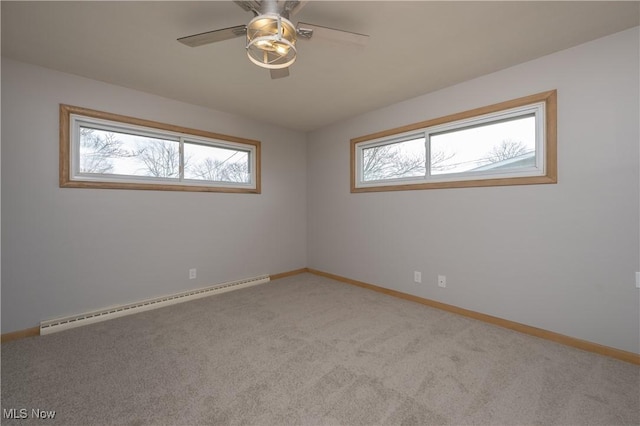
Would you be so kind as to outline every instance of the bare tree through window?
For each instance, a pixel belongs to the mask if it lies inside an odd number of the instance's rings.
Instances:
[[[142,172],[148,176],[167,178],[178,178],[180,173],[180,159],[179,144],[173,141],[153,140],[149,140],[144,142],[139,143],[135,155],[140,162],[144,165]]]
[[[507,140],[503,140],[500,144],[493,147],[486,156],[486,160],[490,163],[495,163],[509,159],[514,158],[527,153],[528,151],[527,147],[522,142],[509,139]]]
[[[223,160],[207,158],[199,163],[192,164],[189,168],[189,170],[185,170],[185,177],[192,179],[197,179],[218,182],[234,182],[238,183],[245,182],[249,182],[249,170],[247,162],[226,162]]]
[[[80,172],[85,173],[94,173],[103,174],[113,172],[115,159],[132,156],[130,152],[123,148],[123,144],[114,133],[110,132],[98,131],[88,128],[80,127],[80,149],[82,154],[80,157]]]
[[[400,144],[390,144],[363,150],[363,174],[364,180],[375,180],[411,177],[424,176],[426,172],[426,150],[423,149],[418,152],[411,152],[401,149]],[[455,153],[447,153],[443,151],[438,151],[431,154],[431,170],[445,170],[449,167],[448,163],[455,155]]]

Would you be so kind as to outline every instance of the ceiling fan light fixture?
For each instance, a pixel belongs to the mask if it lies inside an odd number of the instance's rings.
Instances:
[[[294,26],[288,19],[276,14],[264,14],[256,17],[248,24],[246,33],[247,41],[246,47],[248,58],[255,64],[261,67],[269,69],[278,69],[285,68],[293,64],[296,58],[296,30]]]

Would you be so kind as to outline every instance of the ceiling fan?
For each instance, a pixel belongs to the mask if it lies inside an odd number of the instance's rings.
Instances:
[[[239,25],[179,38],[178,41],[190,47],[195,47],[239,37],[246,36],[246,49],[249,60],[259,66],[270,70],[272,79],[287,77],[289,73],[289,66],[295,62],[297,53],[296,43],[298,39],[309,40],[316,38],[321,38],[339,42],[365,46],[369,36],[366,35],[300,22],[295,27],[289,19],[300,11],[309,0],[256,0],[252,1],[233,1],[243,9],[254,14],[254,18],[246,25]]]

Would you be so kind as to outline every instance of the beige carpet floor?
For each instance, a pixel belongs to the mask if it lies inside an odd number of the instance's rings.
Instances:
[[[153,425],[438,425],[443,424],[466,425],[625,425],[640,424],[640,367],[514,332],[410,302],[309,274],[303,274],[249,288],[50,335],[19,340],[2,344],[1,401],[4,416],[9,409],[38,409],[56,412],[54,419],[2,420],[3,424],[104,425],[108,424]]]

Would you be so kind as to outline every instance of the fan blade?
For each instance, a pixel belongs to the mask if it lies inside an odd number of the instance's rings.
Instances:
[[[279,69],[270,69],[270,74],[272,79],[277,79],[287,77],[289,76],[289,68],[283,68]]]
[[[246,35],[246,24],[232,27],[206,32],[177,39],[180,42],[191,47],[196,47],[212,43],[230,39]]]
[[[343,43],[349,43],[361,46],[365,46],[370,36],[367,35],[351,32],[300,22],[297,22],[296,29],[298,35],[303,39],[319,38],[331,41]]]
[[[286,0],[282,9],[282,16],[289,19],[299,13],[302,8],[307,4],[309,0]]]
[[[256,16],[260,14],[261,6],[260,2],[258,1],[233,1],[244,10],[253,12]]]

